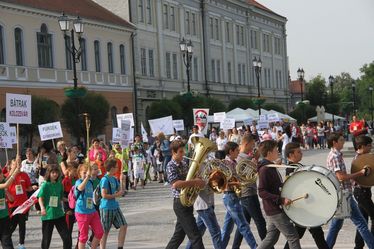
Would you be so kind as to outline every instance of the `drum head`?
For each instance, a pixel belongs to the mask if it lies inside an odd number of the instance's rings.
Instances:
[[[304,170],[296,172],[287,179],[284,184],[281,193],[281,197],[291,199],[289,200],[294,200],[308,194],[307,198],[303,198],[293,202],[291,205],[282,207],[287,216],[296,224],[303,227],[313,227],[320,226],[327,223],[333,216],[337,208],[338,202],[338,192],[333,182],[325,175],[320,172],[311,170],[307,171]]]

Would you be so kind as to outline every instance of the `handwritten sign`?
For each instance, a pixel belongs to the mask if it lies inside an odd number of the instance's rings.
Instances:
[[[26,95],[16,94],[6,93],[6,122],[8,123],[21,124],[31,124],[31,95]]]
[[[173,120],[173,126],[176,131],[183,131],[185,129],[184,124],[184,120],[182,119],[178,120]]]
[[[244,125],[252,125],[253,121],[253,119],[252,118],[248,118],[244,120],[243,121]]]
[[[226,130],[231,129],[235,127],[235,119],[227,118],[226,118],[221,122],[220,127],[221,129]]]
[[[261,119],[258,123],[258,130],[269,128],[269,122],[267,121],[261,121]]]
[[[120,143],[121,139],[121,128],[112,128],[112,143]]]
[[[121,137],[120,142],[122,147],[125,148],[129,146],[132,140],[131,139],[131,121],[127,119],[123,120],[121,120]]]
[[[134,126],[134,120],[133,113],[126,113],[122,114],[118,114],[116,115],[117,119],[118,128],[121,128],[121,121],[124,120],[130,120],[131,124],[131,126]]]
[[[161,132],[162,132],[166,135],[169,135],[174,134],[173,123],[172,116],[169,116],[161,118],[158,119],[148,120],[151,130],[153,134],[157,134]]]
[[[12,148],[12,143],[10,135],[10,127],[8,123],[0,123],[0,148]]]
[[[50,140],[63,137],[61,126],[60,122],[58,121],[56,122],[39,125],[38,126],[39,131],[41,140],[42,141]]]
[[[269,122],[278,122],[280,120],[278,114],[276,113],[269,113],[267,116]]]
[[[17,143],[16,138],[16,127],[14,126],[10,126],[10,131],[9,129],[10,133],[11,143],[14,144],[16,144]]]
[[[262,114],[261,116],[260,114],[259,120],[262,121],[267,121],[267,115],[266,114]]]
[[[214,122],[217,123],[221,123],[226,117],[226,113],[224,112],[217,112],[219,113],[214,113]]]

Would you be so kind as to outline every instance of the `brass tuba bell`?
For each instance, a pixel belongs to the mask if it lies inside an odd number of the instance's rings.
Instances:
[[[258,176],[257,169],[257,164],[248,159],[243,159],[239,161],[236,166],[236,172],[240,182],[242,186],[246,186],[255,183],[257,180],[257,174]]]
[[[208,139],[199,137],[192,137],[191,140],[194,145],[194,152],[190,164],[189,170],[186,179],[187,181],[196,178],[199,174],[201,165],[205,159],[208,154],[209,153],[217,150],[217,145]],[[180,198],[181,204],[188,207],[193,205],[197,197],[200,190],[198,187],[190,187],[186,188],[182,188],[181,191]]]
[[[211,159],[205,163],[205,166],[202,175],[203,179],[204,179],[208,182],[208,186],[216,193],[222,193],[226,187],[229,179],[231,179],[232,175],[232,172],[230,168],[225,164],[223,160],[215,159]]]

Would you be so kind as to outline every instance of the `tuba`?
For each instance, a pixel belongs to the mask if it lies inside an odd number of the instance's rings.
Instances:
[[[202,174],[203,179],[207,181],[209,186],[214,192],[218,194],[223,192],[227,185],[228,181],[232,176],[232,172],[230,168],[226,166],[226,165],[223,160],[215,159],[210,159],[209,161],[205,163],[205,167]]]
[[[196,137],[192,137],[191,140],[194,145],[194,151],[193,155],[191,159],[189,170],[187,175],[186,180],[191,180],[197,177],[200,171],[200,167],[203,162],[208,154],[209,153],[217,150],[216,144],[206,138]],[[188,206],[186,207],[192,206],[196,199],[200,190],[198,187],[188,187],[181,189],[180,200],[183,206]]]
[[[243,159],[239,161],[236,166],[236,172],[240,182],[242,186],[246,186],[255,183],[257,180],[257,164],[248,159]]]

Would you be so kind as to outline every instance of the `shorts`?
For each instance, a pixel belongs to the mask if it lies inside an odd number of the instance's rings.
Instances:
[[[91,227],[95,237],[99,240],[102,238],[103,234],[103,230],[98,212],[94,211],[96,212],[94,212],[90,214],[82,214],[75,212],[75,216],[78,224],[78,228],[80,232],[79,235],[79,241],[84,244],[87,242],[88,238],[89,227]]]
[[[126,226],[127,224],[127,222],[120,208],[116,208],[118,209],[100,209],[101,223],[103,227],[105,233],[108,233],[112,225],[113,224],[116,229],[118,229],[122,226]]]
[[[162,163],[158,164],[156,164],[156,171],[160,173],[163,173]]]
[[[134,175],[135,179],[144,179],[144,172],[134,172]]]

